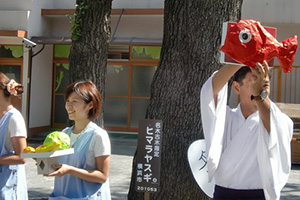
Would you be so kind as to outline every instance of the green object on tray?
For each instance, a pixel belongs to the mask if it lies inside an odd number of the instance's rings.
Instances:
[[[61,150],[70,148],[70,140],[69,136],[65,133],[61,131],[54,131],[47,135],[47,136],[44,141],[43,146],[51,146],[57,144],[59,144],[59,146],[57,150]]]

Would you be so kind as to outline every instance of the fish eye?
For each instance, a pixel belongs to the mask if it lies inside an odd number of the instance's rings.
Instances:
[[[245,28],[245,29],[240,32],[239,35],[239,39],[242,43],[246,44],[247,43],[251,40],[252,36],[250,32],[250,30]]]

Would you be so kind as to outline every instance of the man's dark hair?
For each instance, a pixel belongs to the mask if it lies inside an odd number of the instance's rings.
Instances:
[[[233,81],[235,81],[239,83],[241,85],[243,85],[243,80],[245,77],[247,73],[251,72],[251,71],[250,67],[246,66],[244,66],[240,68],[233,76]]]
[[[237,82],[241,85],[243,85],[243,80],[245,77],[247,73],[251,72],[251,68],[247,66],[244,66],[242,67],[233,75],[232,80]],[[269,78],[270,81],[272,76],[273,70],[273,69],[271,66],[269,69],[269,74],[268,72]]]

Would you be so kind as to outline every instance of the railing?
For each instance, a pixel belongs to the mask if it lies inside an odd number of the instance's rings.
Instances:
[[[284,73],[281,68],[281,66],[274,66],[272,73],[271,82],[271,92],[270,96],[273,101],[276,102],[288,103],[299,104],[300,102],[300,66],[294,66],[292,67],[292,71],[289,73]]]

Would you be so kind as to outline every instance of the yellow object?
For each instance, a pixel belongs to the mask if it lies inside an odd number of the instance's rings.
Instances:
[[[59,143],[54,143],[50,146],[48,146],[42,145],[38,146],[35,150],[36,153],[47,152],[51,152],[55,151],[59,149],[60,145]]]
[[[23,149],[23,153],[35,153],[35,148],[30,146],[28,146]]]

